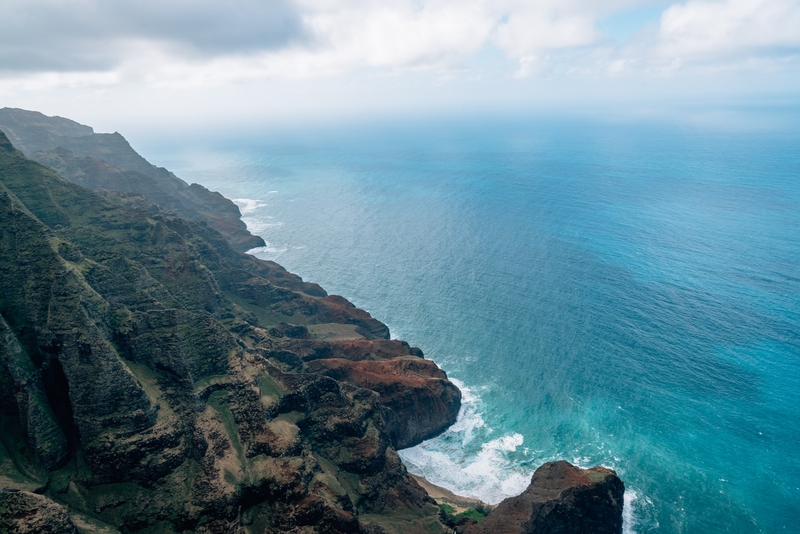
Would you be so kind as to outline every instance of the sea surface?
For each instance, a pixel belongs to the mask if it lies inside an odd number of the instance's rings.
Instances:
[[[393,335],[420,347],[463,389],[465,401],[458,421],[446,434],[400,453],[409,470],[455,492],[494,503],[525,489],[535,468],[548,460],[565,459],[585,467],[601,464],[615,469],[626,484],[625,531],[643,533],[800,532],[800,131],[788,129],[732,129],[661,124],[534,120],[442,121],[271,131],[219,138],[183,138],[144,147],[144,156],[188,181],[200,183],[237,201],[249,228],[269,244],[252,252],[348,298],[390,326]]]

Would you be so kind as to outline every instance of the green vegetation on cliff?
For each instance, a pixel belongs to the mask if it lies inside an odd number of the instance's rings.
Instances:
[[[240,211],[235,204],[218,193],[210,191],[198,184],[188,184],[167,170],[151,164],[135,151],[120,133],[96,134],[91,128],[61,117],[48,117],[36,112],[3,107],[0,111],[0,128],[25,155],[49,167],[66,180],[93,190],[103,190],[140,195],[165,210],[169,210],[187,219],[206,222],[223,235],[236,250],[244,251],[265,245],[263,239],[250,233],[241,219]]]
[[[65,520],[83,531],[164,532],[444,532],[437,506],[406,472],[395,451],[442,431],[456,419],[461,395],[435,365],[406,343],[388,340],[388,328],[342,298],[332,295],[273,264],[242,253],[202,218],[182,218],[132,191],[91,191],[61,178],[51,169],[27,158],[0,132],[0,483],[20,496],[0,498],[0,530],[10,511],[46,499],[52,511],[42,521]],[[73,133],[89,135],[72,122]],[[58,157],[75,163],[75,153]]]

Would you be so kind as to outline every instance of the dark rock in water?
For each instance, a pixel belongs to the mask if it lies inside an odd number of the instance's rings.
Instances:
[[[602,534],[618,534],[622,532],[622,517],[624,485],[613,470],[601,467],[583,470],[564,461],[545,463],[534,474],[528,488],[519,496],[507,498],[494,508],[482,522],[458,530],[464,534],[581,534],[585,533]]]
[[[63,507],[44,496],[24,491],[11,491],[5,490],[0,493],[0,532],[20,534],[79,534],[78,530]]]

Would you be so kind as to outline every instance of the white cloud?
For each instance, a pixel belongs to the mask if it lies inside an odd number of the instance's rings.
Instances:
[[[5,95],[16,91],[139,83],[158,88],[224,87],[229,84],[276,80],[323,80],[349,75],[399,75],[410,72],[432,72],[436,83],[449,83],[466,71],[471,79],[484,75],[476,60],[486,49],[507,61],[491,72],[499,78],[627,76],[633,74],[669,74],[695,68],[796,69],[800,52],[800,4],[797,0],[692,0],[666,8],[652,34],[612,45],[598,28],[610,17],[643,7],[651,10],[658,0],[463,0],[234,0],[224,3],[208,0],[142,0],[136,3],[95,0],[6,0],[0,25],[0,75]]]
[[[325,53],[332,53],[330,58],[355,67],[403,68],[407,67],[445,65],[478,51],[488,38],[494,25],[493,17],[482,2],[432,1],[421,3],[402,0],[390,2],[363,3],[359,2],[341,3],[334,9],[306,4],[304,11],[304,21],[317,46]],[[317,51],[312,49],[308,52],[313,54]]]
[[[283,78],[323,77],[364,69],[392,72],[408,69],[454,69],[487,46],[496,46],[512,59],[535,57],[547,51],[591,44],[596,40],[593,2],[450,0],[298,0],[292,3],[276,0],[265,4],[249,0],[224,3],[181,0],[146,0],[134,4],[126,2],[110,3],[97,0],[9,0],[0,28],[0,68],[8,77],[27,72],[94,72],[105,69],[121,71],[120,79],[137,74],[145,64],[151,67],[141,76],[170,84],[177,79],[216,82],[261,76]]]
[[[511,56],[523,57],[549,50],[586,46],[595,43],[599,37],[595,24],[598,13],[589,6],[571,5],[567,2],[539,2],[537,3],[522,3],[516,7],[506,20],[497,26],[494,42]]]
[[[671,63],[736,61],[740,62],[748,60],[755,56],[767,56],[780,57],[789,54],[797,54],[800,50],[800,3],[789,0],[738,0],[704,1],[693,0],[683,4],[676,4],[665,10],[661,17],[659,42],[655,52],[656,56]]]

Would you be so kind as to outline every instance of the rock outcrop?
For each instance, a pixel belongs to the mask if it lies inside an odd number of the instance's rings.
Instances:
[[[78,530],[63,507],[41,495],[25,491],[13,490],[2,490],[0,494],[0,532],[19,534],[79,534]]]
[[[311,361],[308,365],[308,369],[346,383],[376,391],[380,396],[388,433],[393,445],[400,449],[414,446],[441,433],[454,423],[461,398],[460,392],[447,378],[444,372],[432,362],[413,355],[406,355],[383,359],[378,358],[355,361],[343,358],[328,358]],[[345,350],[344,356],[350,356]]]
[[[622,530],[622,517],[624,485],[613,470],[599,467],[584,470],[562,461],[543,464],[534,474],[528,488],[519,496],[507,498],[495,507],[481,523],[469,525],[458,529],[460,534],[620,534]]]

